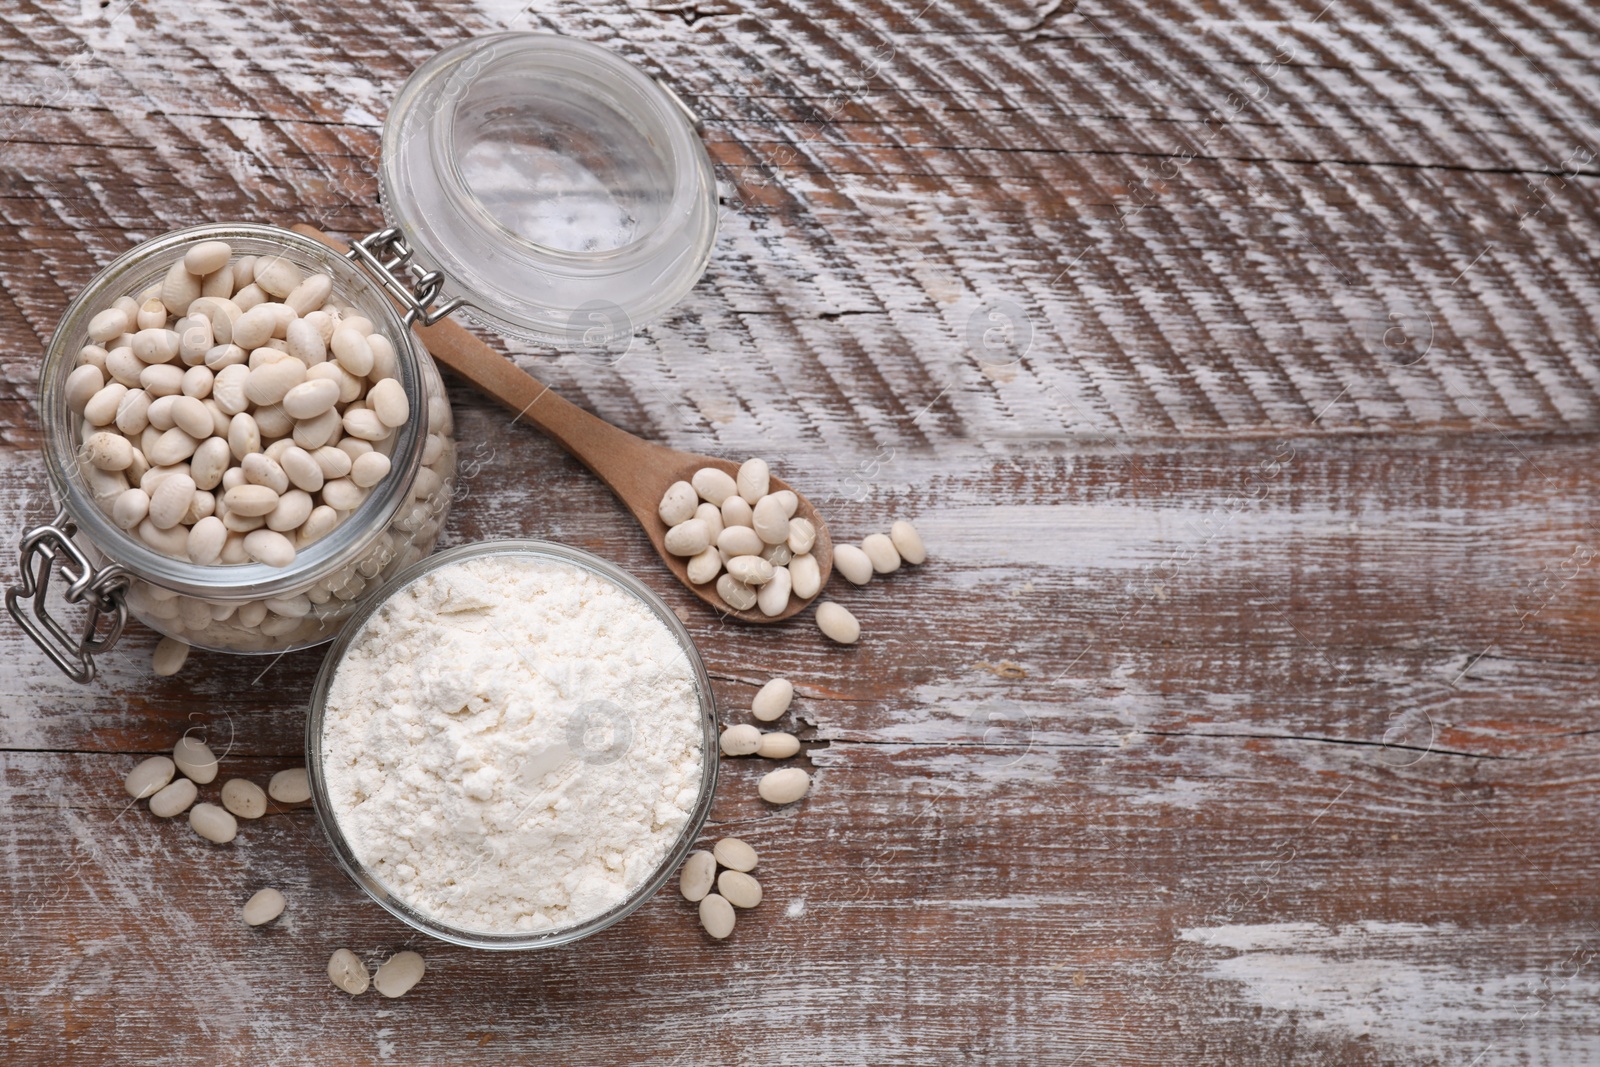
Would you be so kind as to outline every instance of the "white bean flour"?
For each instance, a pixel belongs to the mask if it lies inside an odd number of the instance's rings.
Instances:
[[[585,921],[619,903],[660,865],[689,819],[701,784],[703,734],[693,669],[670,629],[629,592],[579,566],[540,557],[497,554],[446,565],[399,591],[374,615],[351,643],[329,689],[323,728],[324,773],[332,811],[357,859],[401,902],[463,930],[497,933],[544,931]]]

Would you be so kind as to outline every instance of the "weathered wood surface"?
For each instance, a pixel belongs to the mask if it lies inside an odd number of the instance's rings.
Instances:
[[[507,958],[423,943],[430,974],[406,1000],[346,999],[322,974],[335,946],[375,958],[413,941],[340,876],[305,810],[272,813],[223,850],[125,804],[121,774],[194,723],[231,742],[230,766],[258,778],[297,759],[315,652],[270,661],[197,656],[179,680],[149,676],[150,634],[131,635],[93,688],[68,684],[8,625],[0,628],[0,1033],[6,1063],[1564,1064],[1600,1061],[1595,822],[1600,810],[1596,347],[1600,22],[1583,4],[1184,3],[628,4],[615,0],[274,4],[118,1],[14,5],[0,16],[0,494],[12,533],[46,512],[33,404],[38,352],[76,288],[134,240],[201,220],[308,221],[347,235],[379,223],[373,163],[385,103],[415,64],[449,41],[502,27],[555,29],[613,46],[674,85],[699,111],[728,196],[718,249],[703,284],[613,366],[523,354],[571,397],[633,431],[700,452],[767,455],[826,506],[839,537],[914,517],[935,557],[924,569],[839,595],[866,624],[859,648],[828,648],[805,623],[764,630],[721,626],[667,579],[629,518],[576,464],[477,397],[455,392],[468,470],[447,541],[530,533],[580,544],[636,570],[686,613],[732,717],[770,674],[793,676],[818,785],[804,805],[774,812],[753,798],[753,765],[728,765],[713,821],[760,847],[768,899],[725,945],[706,941],[685,904],[666,892],[623,925],[568,949]],[[269,881],[292,899],[278,929],[245,931],[236,908]]]

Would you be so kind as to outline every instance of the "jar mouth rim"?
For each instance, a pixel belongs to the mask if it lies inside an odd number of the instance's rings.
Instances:
[[[305,751],[315,816],[343,871],[381,907],[411,927],[440,940],[472,948],[495,950],[528,950],[565,945],[598,932],[628,917],[655,895],[686,858],[709,817],[719,771],[718,726],[715,693],[702,657],[684,623],[654,591],[625,569],[594,554],[558,542],[520,538],[476,542],[440,551],[406,568],[364,598],[327,651],[314,683],[306,720]],[[324,775],[323,730],[329,692],[347,653],[372,617],[398,593],[431,572],[456,563],[498,555],[506,555],[557,561],[585,569],[635,597],[670,631],[686,657],[693,675],[701,730],[700,782],[693,809],[672,845],[651,874],[618,903],[589,919],[544,931],[499,933],[458,927],[399,900],[356,857],[333,810]]]
[[[76,526],[93,544],[136,577],[150,579],[179,594],[218,600],[270,598],[300,586],[335,560],[352,557],[391,522],[406,499],[420,461],[423,441],[422,421],[414,417],[397,429],[390,475],[378,484],[388,486],[386,493],[373,492],[331,532],[308,545],[284,568],[258,563],[201,565],[157,551],[118,525],[94,502],[76,458],[77,419],[66,410],[63,391],[53,387],[53,379],[62,379],[76,366],[76,352],[87,340],[86,325],[97,309],[88,306],[121,280],[129,282],[150,263],[168,267],[174,254],[200,240],[258,239],[301,254],[335,273],[335,289],[355,303],[378,310],[396,351],[399,378],[409,397],[425,396],[413,336],[388,297],[350,261],[327,246],[286,228],[252,223],[214,223],[178,229],[138,243],[108,264],[78,293],[60,319],[41,367],[39,399],[47,474],[59,500]]]
[[[686,295],[703,274],[714,248],[719,214],[715,174],[695,117],[676,95],[621,55],[591,42],[551,33],[516,31],[471,38],[445,48],[416,68],[395,96],[383,126],[378,176],[382,212],[425,266],[444,275],[444,292],[462,301],[466,314],[503,334],[556,348],[612,341],[659,317]],[[629,240],[610,248],[574,250],[539,242],[502,221],[468,185],[454,152],[455,117],[474,81],[505,62],[532,70],[575,71],[573,94],[628,118],[658,157],[643,164],[652,173],[663,176],[653,219]],[[551,97],[535,88],[526,97],[534,103]],[[637,158],[619,151],[616,160]]]

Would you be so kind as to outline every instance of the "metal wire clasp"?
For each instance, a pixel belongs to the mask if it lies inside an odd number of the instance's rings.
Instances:
[[[116,563],[97,569],[71,538],[76,529],[63,510],[48,524],[30,529],[20,543],[21,584],[7,588],[6,608],[37,645],[73,680],[85,684],[95,676],[94,654],[109,650],[119,638],[129,616],[125,597],[130,575]],[[48,609],[46,598],[54,568],[59,560],[61,576],[70,581],[62,595],[69,604],[87,603],[88,612],[80,634],[74,636]],[[103,618],[109,619],[103,634],[99,629]],[[31,609],[22,602],[31,597]]]
[[[371,273],[391,296],[406,309],[404,320],[408,327],[417,321],[430,326],[465,304],[465,299],[456,298],[436,307],[432,306],[439,297],[447,277],[439,270],[427,270],[412,260],[413,252],[406,243],[398,227],[389,227],[369,235],[352,245],[346,255],[353,263]],[[410,277],[410,285],[397,273],[403,268]]]

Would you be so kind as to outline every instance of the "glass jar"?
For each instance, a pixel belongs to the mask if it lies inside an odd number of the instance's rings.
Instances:
[[[431,551],[449,506],[455,465],[450,413],[434,364],[409,329],[414,322],[431,324],[460,307],[503,332],[557,346],[608,344],[664,311],[699,280],[715,240],[716,186],[694,115],[674,94],[601,47],[548,34],[507,33],[462,42],[430,59],[404,84],[385,124],[379,167],[383,209],[392,225],[355,243],[345,257],[286,228],[225,224],[191,228],[146,241],[112,263],[68,306],[45,356],[39,401],[51,489],[60,510],[53,522],[30,530],[22,541],[22,581],[6,594],[10,613],[63,670],[81,682],[94,677],[93,656],[112,647],[130,613],[154,629],[198,647],[239,653],[275,653],[331,640],[366,589]],[[117,477],[79,467],[80,426],[66,405],[65,388],[94,313],[157,282],[186,246],[205,238],[226,240],[241,254],[283,251],[300,266],[331,274],[339,302],[356,307],[392,341],[412,412],[427,413],[396,431],[390,475],[330,534],[309,544],[283,569],[255,563],[201,566],[157,552],[116,526],[97,502],[117,487]],[[87,609],[75,630],[51,613],[47,594],[58,571],[66,601]]]
[[[24,543],[24,585],[7,596],[14,615],[70,675],[85,681],[93,675],[93,654],[110,647],[116,633],[95,631],[95,614],[107,614],[115,631],[129,612],[154,630],[200,648],[239,653],[275,653],[321,643],[334,637],[367,588],[431,552],[447,513],[453,489],[456,456],[451,411],[436,367],[380,284],[344,256],[300,234],[270,226],[222,224],[185,228],[142,243],[104,269],[67,308],[45,355],[38,403],[44,432],[46,470],[59,514],[51,524],[31,531]],[[129,484],[123,473],[98,471],[79,456],[84,422],[68,408],[65,384],[89,341],[88,321],[118,297],[135,295],[161,280],[188,248],[203,240],[226,240],[237,255],[285,255],[305,272],[331,275],[335,303],[355,308],[393,342],[397,376],[414,414],[389,438],[390,471],[332,532],[303,546],[285,568],[256,563],[203,566],[165,554],[112,522],[108,503]],[[66,576],[94,593],[89,630],[76,641],[48,614],[43,601],[51,560],[60,554],[73,561]],[[32,612],[19,612],[22,597],[35,597]]]
[[[486,949],[532,949],[564,945],[600,931],[630,915],[655,894],[685,859],[708,820],[718,774],[719,734],[714,693],[705,666],[684,624],[658,596],[627,572],[590,553],[556,543],[525,539],[510,539],[460,546],[441,552],[395,576],[383,590],[369,598],[329,651],[315,683],[306,726],[306,762],[316,816],[342,869],[379,905],[416,930],[452,943]],[[396,594],[433,571],[463,562],[498,555],[558,562],[580,567],[638,599],[672,634],[686,658],[694,680],[702,757],[698,789],[692,809],[669,849],[645,879],[609,909],[576,923],[541,931],[497,933],[464,928],[416,908],[399,898],[357,857],[334,811],[324,765],[338,754],[325,752],[324,729],[329,692],[348,649],[360,636],[367,621]]]

